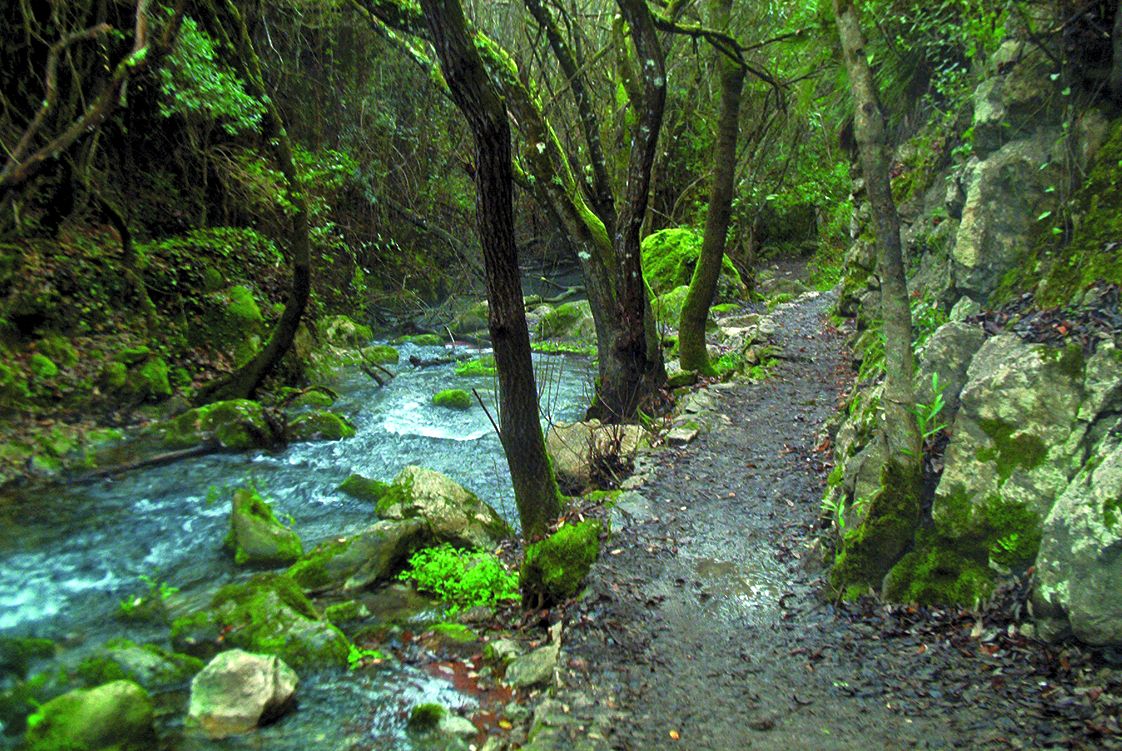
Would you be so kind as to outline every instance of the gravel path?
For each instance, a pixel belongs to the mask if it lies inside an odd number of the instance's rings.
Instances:
[[[814,447],[847,379],[840,337],[824,325],[830,295],[806,296],[775,311],[782,360],[771,379],[711,389],[716,426],[689,446],[654,453],[655,470],[649,481],[622,500],[613,537],[590,576],[590,594],[568,612],[561,688],[539,709],[532,749],[549,749],[827,749],[1104,747],[1114,740],[1087,732],[1087,717],[1057,706],[1057,697],[1079,697],[1074,687],[1048,683],[1057,656],[1011,632],[980,636],[976,617],[968,613],[881,607],[873,602],[839,608],[822,595],[822,572],[811,549],[826,469]],[[1087,677],[1068,661],[1063,669]]]

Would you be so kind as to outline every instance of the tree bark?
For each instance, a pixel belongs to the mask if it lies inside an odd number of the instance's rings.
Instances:
[[[684,303],[679,324],[679,360],[683,370],[695,370],[705,374],[713,374],[705,342],[705,329],[710,307],[714,299],[721,271],[730,219],[736,163],[740,105],[746,70],[718,49],[715,54],[721,80],[720,112],[714,155],[713,177],[701,250]],[[722,30],[729,30],[732,0],[713,0],[711,4],[712,26]]]
[[[534,374],[514,239],[513,204],[513,178],[509,127],[505,106],[493,86],[471,39],[459,0],[421,0],[424,17],[453,100],[466,117],[474,137],[476,157],[477,225],[483,251],[489,307],[489,327],[498,371],[500,436],[510,469],[524,538],[528,540],[546,533],[561,512],[560,496],[541,430]]]
[[[1112,33],[1112,62],[1109,85],[1112,95],[1116,102],[1122,102],[1122,0],[1117,3]]]
[[[299,183],[291,145],[279,108],[267,93],[259,59],[243,16],[234,0],[225,0],[226,13],[234,26],[235,40],[250,86],[265,104],[266,110],[262,120],[265,139],[272,145],[277,164],[287,183],[287,198],[293,207],[289,247],[290,261],[292,269],[290,286],[283,312],[266,344],[255,357],[239,369],[204,386],[195,397],[198,404],[219,399],[245,398],[251,396],[282,359],[291,347],[307,304],[311,287],[310,245],[308,210]],[[224,22],[221,14],[216,13],[218,24]]]
[[[878,492],[872,499],[861,531],[843,538],[843,550],[834,569],[835,583],[847,587],[866,585],[879,587],[883,576],[910,545],[919,522],[922,481],[922,447],[915,417],[914,365],[910,311],[901,247],[899,219],[891,193],[890,176],[891,159],[883,114],[865,50],[865,40],[853,0],[834,0],[836,20],[855,105],[854,130],[875,226],[886,363],[882,430],[888,453]]]

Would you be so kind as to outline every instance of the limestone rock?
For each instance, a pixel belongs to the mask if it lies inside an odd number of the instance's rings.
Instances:
[[[1086,425],[1076,419],[1083,394],[1083,355],[1077,345],[1061,350],[1042,345],[1030,345],[1011,335],[1000,335],[987,340],[969,366],[942,478],[937,488],[932,512],[938,532],[948,539],[972,540],[984,547],[978,552],[1003,565],[1022,566],[1032,562],[1039,541],[1040,524],[1080,466]]]
[[[300,539],[296,532],[284,526],[276,517],[268,503],[255,490],[244,488],[236,489],[231,500],[230,529],[225,545],[234,551],[236,563],[243,564],[280,565],[292,563],[302,555],[303,549]]]
[[[373,338],[373,333],[369,327],[358,323],[343,314],[322,319],[318,322],[318,329],[321,337],[325,343],[331,346],[343,348],[354,348],[361,347],[369,343]]]
[[[154,431],[166,447],[174,449],[190,448],[212,441],[225,448],[237,450],[246,450],[256,448],[270,448],[284,442],[281,432],[268,418],[261,404],[251,400],[237,399],[217,402],[189,410],[178,416],[155,426]]]
[[[583,300],[563,303],[543,313],[537,322],[534,331],[537,337],[545,339],[559,339],[583,341],[595,341],[595,328],[589,301]]]
[[[1056,70],[1044,52],[1025,41],[1012,40],[1004,42],[989,61],[995,73],[987,75],[977,88],[974,95],[974,145],[977,153],[985,155],[999,148],[1007,141],[1023,137],[1056,118],[1062,105],[1057,92],[1058,85],[1051,75]]]
[[[666,438],[667,444],[671,446],[683,446],[687,445],[695,440],[699,433],[699,428],[688,425],[683,425],[674,428],[667,433]]]
[[[966,181],[967,197],[952,254],[955,287],[983,303],[997,287],[1004,274],[1014,267],[1040,231],[1040,214],[1055,201],[1044,190],[1060,181],[1059,168],[1053,165],[1052,153],[1056,139],[1054,132],[1043,131],[1032,138],[1008,143],[983,161],[972,161]]]
[[[217,653],[219,644],[258,653],[274,654],[295,668],[346,664],[349,648],[348,640],[336,627],[324,619],[307,598],[294,580],[286,576],[261,574],[243,583],[227,585],[217,592],[208,607],[176,619],[172,625],[171,639],[176,649],[206,659]]]
[[[439,472],[418,466],[407,466],[395,478],[387,492],[377,504],[376,512],[385,519],[420,519],[427,523],[432,539],[470,547],[488,548],[511,535],[511,528],[492,507],[465,488]]]
[[[974,355],[982,345],[986,338],[980,324],[973,324],[951,321],[935,331],[924,348],[917,373],[916,394],[917,403],[931,404],[935,398],[932,377],[937,375],[945,406],[937,418],[941,423],[951,424],[958,410],[960,392],[965,384],[967,369]]]
[[[615,455],[624,458],[634,457],[646,435],[643,428],[637,425],[603,425],[596,419],[568,424],[559,423],[552,426],[546,436],[547,450],[553,460],[557,478],[563,486],[583,490],[590,484],[593,463],[598,460]]]
[[[277,656],[254,654],[236,649],[219,653],[192,681],[188,718],[188,723],[201,729],[213,740],[250,731],[262,723],[280,716],[290,706],[298,681],[296,673]]]
[[[153,728],[153,708],[147,692],[132,681],[118,680],[94,688],[71,691],[47,702],[39,710],[42,719],[27,731],[26,738],[30,751],[103,751],[110,748],[116,751],[149,751],[157,745]]]
[[[288,573],[305,591],[319,592],[329,590],[356,591],[390,578],[409,555],[427,543],[430,539],[428,525],[421,519],[383,520],[350,537],[327,540],[319,545],[291,567]]]
[[[535,650],[516,658],[508,665],[505,676],[506,683],[515,688],[527,688],[547,684],[552,681],[555,669],[559,660],[560,650],[560,643],[554,643]]]

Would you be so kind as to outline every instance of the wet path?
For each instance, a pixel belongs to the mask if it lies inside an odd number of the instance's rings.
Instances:
[[[591,593],[570,612],[560,690],[539,716],[547,719],[532,748],[705,749],[763,749],[1034,748],[1062,733],[1032,698],[1043,686],[1030,673],[1007,677],[969,652],[970,619],[945,623],[932,633],[882,617],[880,606],[871,603],[839,612],[822,594],[822,566],[808,565],[824,480],[823,455],[813,451],[845,379],[840,338],[824,332],[829,296],[804,297],[775,311],[783,360],[771,380],[713,389],[717,425],[691,445],[654,454],[657,467],[650,481],[622,499],[618,530],[591,576]]]

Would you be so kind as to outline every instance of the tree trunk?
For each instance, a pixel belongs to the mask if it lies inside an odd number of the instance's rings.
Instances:
[[[611,423],[633,418],[643,406],[655,400],[667,380],[641,264],[640,233],[649,199],[651,176],[665,104],[666,80],[664,56],[646,0],[616,0],[624,19],[628,23],[640,70],[641,97],[633,102],[637,118],[632,133],[624,194],[621,201],[614,236],[616,309],[618,328],[612,335],[609,352],[601,351],[601,381],[596,400],[589,413]]]
[[[866,54],[864,37],[853,0],[834,0],[836,20],[855,105],[854,130],[875,226],[886,363],[882,426],[888,454],[877,495],[872,499],[863,528],[843,539],[843,551],[834,570],[835,583],[847,587],[866,585],[879,587],[883,576],[909,546],[919,521],[922,480],[921,440],[915,418],[914,365],[910,311],[902,256],[899,220],[890,189],[890,155],[884,119]]]
[[[705,329],[710,307],[715,297],[722,265],[731,213],[738,140],[740,104],[746,70],[718,49],[716,59],[721,79],[720,111],[716,144],[714,150],[714,171],[701,250],[684,303],[679,324],[679,357],[682,370],[695,370],[705,374],[712,374],[705,341]],[[728,31],[732,0],[712,0],[712,27]]]
[[[545,534],[561,511],[560,496],[546,451],[540,423],[536,388],[514,238],[513,205],[513,179],[509,128],[505,106],[489,80],[486,70],[470,39],[459,0],[421,0],[425,19],[453,99],[466,118],[474,136],[476,151],[477,224],[483,249],[489,308],[489,326],[498,374],[500,435],[512,477],[523,536],[527,540]]]
[[[1115,18],[1112,31],[1112,64],[1109,84],[1112,95],[1116,102],[1122,102],[1122,0],[1117,3]]]
[[[228,0],[225,5],[227,14],[234,23],[237,47],[250,85],[267,107],[263,121],[264,137],[272,146],[277,163],[287,183],[287,198],[293,207],[289,248],[292,269],[291,282],[284,310],[264,348],[251,360],[238,370],[203,387],[196,396],[197,403],[222,399],[243,398],[251,396],[291,347],[308,301],[311,284],[309,224],[306,202],[300,188],[291,145],[280,111],[268,93],[265,86],[260,63],[243,16],[235,3]],[[224,20],[220,14],[215,15],[219,24]]]

